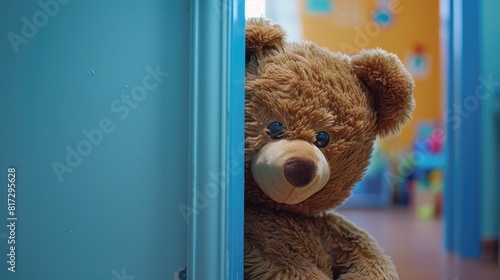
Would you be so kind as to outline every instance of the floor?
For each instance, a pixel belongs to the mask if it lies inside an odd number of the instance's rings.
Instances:
[[[419,280],[423,279],[436,280],[500,280],[500,268],[497,264],[495,255],[492,251],[482,261],[462,260],[452,254],[446,253],[443,248],[442,235],[442,224],[440,220],[423,220],[415,218],[409,210],[401,208],[392,208],[388,209],[341,209],[337,211],[356,224],[371,233],[379,243],[387,255],[392,257],[396,265],[401,280]]]

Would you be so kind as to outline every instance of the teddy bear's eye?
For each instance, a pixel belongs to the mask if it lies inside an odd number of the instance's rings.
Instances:
[[[316,140],[314,143],[317,147],[322,148],[327,146],[329,142],[329,135],[328,133],[324,131],[321,131],[316,134]]]
[[[282,137],[284,133],[285,129],[285,127],[279,122],[271,122],[267,127],[267,134],[273,139],[277,139]]]

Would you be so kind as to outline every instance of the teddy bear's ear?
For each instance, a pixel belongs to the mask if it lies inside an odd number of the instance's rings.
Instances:
[[[374,98],[377,115],[377,125],[378,135],[382,137],[399,133],[400,129],[409,122],[415,106],[415,102],[413,97],[414,81],[412,77],[395,54],[389,53],[381,49],[376,49],[372,50],[362,50],[360,54],[353,56],[351,60],[355,71],[357,75],[364,83]]]
[[[246,23],[246,57],[248,61],[251,56],[259,52],[265,53],[270,50],[281,48],[285,45],[285,41],[286,33],[280,25],[276,24],[272,24],[271,21],[263,18],[249,18]]]

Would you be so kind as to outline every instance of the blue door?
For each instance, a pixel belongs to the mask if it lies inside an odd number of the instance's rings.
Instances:
[[[243,132],[244,23],[242,1],[169,1],[165,0],[129,1],[81,1],[57,0],[23,1],[7,0],[0,3],[0,81],[2,101],[0,107],[0,214],[0,279],[106,279],[117,280],[194,279],[205,272],[205,279],[241,279],[242,257],[242,170],[243,154],[242,150]],[[209,254],[212,264],[201,261]],[[207,39],[206,32],[212,32],[213,36]],[[220,59],[216,66],[211,59]]]
[[[500,100],[498,92],[500,72],[498,66],[498,48],[500,44],[498,37],[498,16],[499,2],[492,0],[473,1],[457,0],[445,0],[443,4],[445,30],[447,30],[449,71],[447,77],[447,108],[445,119],[447,126],[447,171],[445,189],[445,246],[450,251],[454,251],[463,258],[481,259],[483,240],[497,239],[500,231],[500,210],[498,202],[500,197],[498,185],[499,155],[498,142],[500,138],[498,131],[498,116]]]

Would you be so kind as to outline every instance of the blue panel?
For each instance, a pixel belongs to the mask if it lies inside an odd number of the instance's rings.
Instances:
[[[2,185],[0,192],[0,279],[143,279],[172,279],[175,272],[186,265],[187,226],[178,208],[187,198],[188,112],[189,62],[189,16],[188,1],[141,1],[67,1],[57,0],[25,1],[5,0],[0,3],[0,81],[2,101],[0,105],[0,174]],[[16,206],[16,273],[8,272],[6,262],[7,168],[12,166],[17,169]],[[61,170],[59,177],[54,170],[54,164]]]
[[[479,46],[480,42],[479,33],[479,2],[469,1],[462,1],[462,24],[463,32],[462,37],[463,47],[461,55],[462,57],[462,70],[461,96],[460,100],[463,108],[470,111],[470,117],[463,119],[461,127],[459,131],[460,139],[459,148],[462,152],[460,161],[461,165],[459,170],[460,178],[460,184],[463,196],[457,209],[462,221],[458,230],[460,235],[459,240],[458,252],[462,257],[469,258],[479,258],[481,255],[481,210],[480,205],[482,180],[481,173],[481,105],[476,109],[470,104],[477,86],[478,82],[477,78],[480,74],[480,53]]]
[[[480,205],[482,181],[481,172],[481,105],[474,94],[478,85],[478,78],[480,74],[480,51],[479,2],[461,0],[455,2],[455,8],[454,19],[457,29],[455,33],[457,37],[454,53],[455,57],[455,82],[459,85],[455,89],[459,94],[459,109],[455,109],[454,114],[459,117],[459,125],[456,125],[458,134],[458,140],[455,144],[460,152],[458,160],[457,178],[455,182],[456,192],[454,203],[454,209],[460,222],[455,224],[456,236],[456,249],[460,256],[467,258],[479,258],[481,254],[481,209]]]

